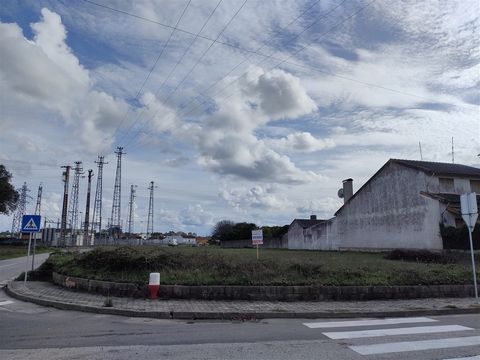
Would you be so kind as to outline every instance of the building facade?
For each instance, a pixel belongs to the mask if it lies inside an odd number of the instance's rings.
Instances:
[[[302,237],[296,224],[292,223],[292,233],[289,229],[289,249],[351,250],[385,250],[394,248],[443,250],[439,224],[442,223],[448,226],[462,226],[462,220],[458,210],[459,202],[459,194],[475,191],[480,193],[480,169],[458,164],[439,163],[407,160],[391,159],[355,193],[353,193],[353,180],[349,179],[345,180],[343,190],[344,204],[335,214],[334,218],[302,229]]]

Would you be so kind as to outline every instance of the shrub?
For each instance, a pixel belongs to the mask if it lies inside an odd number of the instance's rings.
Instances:
[[[451,256],[446,254],[438,253],[434,253],[427,250],[409,250],[395,249],[386,255],[384,259],[393,260],[397,260],[413,262],[424,263],[433,263],[442,264],[455,263],[455,259]]]
[[[453,249],[470,250],[470,245],[467,225],[461,228],[457,228],[452,226],[446,226],[440,222],[440,236],[441,234],[444,249]],[[472,240],[474,249],[480,250],[480,224],[476,224],[476,225],[472,234]]]

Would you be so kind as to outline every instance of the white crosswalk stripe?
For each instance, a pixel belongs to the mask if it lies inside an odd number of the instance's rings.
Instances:
[[[475,330],[471,328],[458,325],[446,325],[444,326],[433,326],[417,327],[395,328],[384,329],[370,330],[352,331],[340,332],[326,332],[322,334],[332,339],[349,339],[353,338],[376,337],[397,335],[420,334],[434,333],[451,332],[471,330]]]
[[[371,345],[349,346],[349,348],[362,355],[384,354],[387,353],[404,352],[424,350],[435,349],[441,349],[468,346],[478,346],[480,343],[480,336],[474,336],[470,337],[451,338],[430,340],[400,342],[377,344]]]
[[[328,328],[345,327],[362,326],[385,325],[405,324],[410,323],[436,322],[437,320],[425,317],[407,317],[403,318],[396,318],[374,319],[359,320],[341,321],[332,321],[322,322],[306,323],[302,324],[310,328]]]
[[[438,322],[438,320],[425,317],[413,317],[409,318],[362,319],[356,320],[311,322],[302,324],[312,329],[326,329],[358,327],[364,327],[368,329],[355,330],[345,329],[345,331],[332,331],[322,332],[323,335],[333,340],[360,339],[353,344],[347,347],[361,355],[372,355],[442,349],[477,346],[480,346],[480,336],[451,337],[438,339],[433,339],[421,340],[417,338],[422,335],[437,334],[448,333],[450,337],[455,333],[461,333],[467,335],[466,331],[471,331],[470,335],[478,335],[477,329],[460,325],[450,324],[446,325],[438,324],[434,324],[422,326],[422,323],[429,323]],[[417,336],[409,341],[402,341],[379,343],[364,345],[357,345],[362,339],[387,337],[390,341],[397,336],[404,336],[403,340],[408,336]],[[468,357],[464,357],[445,359],[443,360],[480,360],[480,355]],[[402,324],[419,324],[419,326],[409,326],[401,327],[395,326]]]
[[[9,304],[13,304],[15,302],[8,300],[4,301],[0,301],[0,306],[9,305]]]

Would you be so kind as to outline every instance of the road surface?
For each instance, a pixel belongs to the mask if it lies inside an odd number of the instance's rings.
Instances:
[[[27,256],[23,257],[15,258],[0,261],[0,286],[5,285],[10,279],[14,278],[20,274],[25,271],[27,260]],[[49,256],[48,252],[43,254],[35,254],[35,268],[42,264]],[[32,255],[29,259],[28,269],[31,270]]]
[[[317,319],[275,319],[256,321],[188,321],[135,318],[58,310],[12,299],[2,290],[0,294],[0,359],[58,360],[65,359],[183,359],[269,359],[370,360],[387,359],[410,360],[457,359],[480,360],[480,314],[387,319]],[[0,261],[0,278],[4,281],[17,275],[24,270],[26,258]],[[35,258],[40,263],[48,255],[40,255]]]

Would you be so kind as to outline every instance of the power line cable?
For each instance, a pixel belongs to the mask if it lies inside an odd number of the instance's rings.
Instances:
[[[161,51],[157,57],[154,63],[143,82],[134,99],[138,102],[138,98],[150,77],[152,73],[156,67],[158,62],[163,54],[171,39],[176,30],[179,23],[183,17],[190,4],[192,0],[188,0],[188,1],[176,23],[171,32],[167,40],[164,44]],[[116,128],[113,134],[114,139],[116,135],[126,119],[130,111],[131,107],[128,108],[123,118],[120,123]],[[88,2],[90,1],[84,0]]]
[[[326,35],[339,27],[349,20],[356,16],[372,4],[377,0],[373,0],[368,3],[352,14],[346,18],[337,23],[326,31],[319,35],[320,39]],[[318,35],[317,38],[311,41],[294,52],[284,59],[282,59],[275,65],[267,71],[271,71],[278,67],[289,59],[305,49],[310,46],[318,40]],[[223,91],[232,85],[247,74],[248,74],[248,70],[241,75],[234,79],[216,92],[214,95]],[[187,116],[196,110],[207,102],[206,100],[201,103],[188,112],[181,116]],[[275,51],[261,61],[256,64],[258,65],[272,57],[276,52]],[[236,93],[232,93],[221,100],[225,101]],[[299,35],[303,34],[307,29],[314,25],[311,24],[308,28],[304,29]],[[217,83],[224,79],[223,78],[216,82]],[[247,83],[251,83],[254,81],[250,81]]]
[[[292,39],[290,39],[290,42],[294,41],[306,31],[307,31],[319,21],[325,18],[346,2],[346,0],[344,0],[338,4],[329,11],[318,18],[314,22],[304,29],[299,33]],[[251,58],[247,56],[245,59],[236,65],[234,67],[218,80],[216,81],[207,88],[199,92],[199,94],[204,94],[219,83],[221,81],[227,77],[243,64]],[[301,18],[309,11],[320,2],[320,0],[313,3],[306,9],[281,29],[283,31],[287,29],[291,25]],[[273,41],[273,35],[271,35],[268,40],[267,43],[262,45],[253,52],[256,54],[260,54],[263,56],[267,56],[258,52]],[[195,101],[195,98],[189,102],[184,106],[186,107]],[[178,88],[180,84],[179,84],[172,93],[167,99],[168,100],[171,96]],[[140,134],[140,130],[136,132],[135,138]],[[155,117],[156,113],[147,122],[147,123]],[[206,103],[209,99],[207,98],[202,104]],[[275,50],[272,54],[268,55],[271,56],[277,52]]]
[[[187,73],[177,85],[167,98],[166,98],[161,102],[166,105],[171,97],[185,81],[188,77],[194,70],[203,58],[210,50],[220,37],[230,25],[244,7],[248,0],[244,0],[242,4],[236,11],[233,15],[218,34],[214,41],[210,44],[208,48],[206,48],[197,60]],[[157,112],[151,117],[154,118]],[[135,137],[136,139],[136,134]]]
[[[208,17],[187,48],[171,70],[167,76],[163,81],[155,93],[155,98],[159,92],[164,85],[170,78],[173,73],[181,62],[182,62],[184,58],[199,36],[211,19],[213,15],[222,2],[224,0],[219,0],[217,4]],[[141,112],[139,113],[134,121],[127,130],[124,134],[128,134],[139,119],[153,100],[152,100],[142,108]]]

